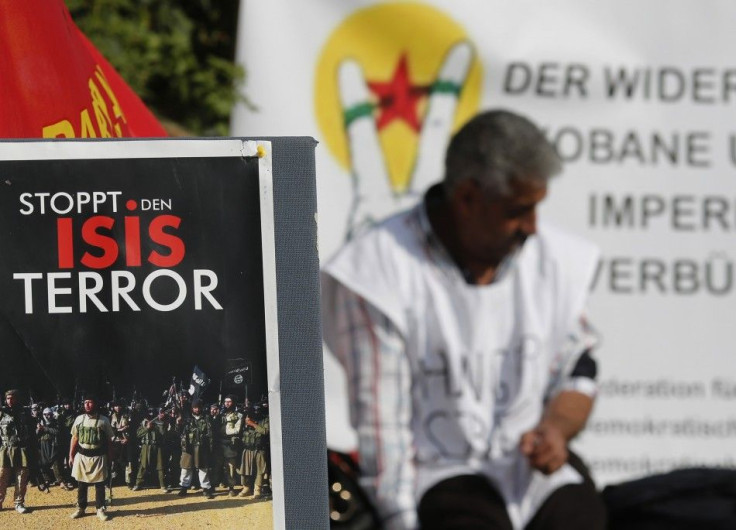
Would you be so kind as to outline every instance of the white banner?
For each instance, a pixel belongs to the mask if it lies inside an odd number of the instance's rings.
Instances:
[[[599,358],[601,391],[593,418],[576,444],[601,484],[693,465],[732,466],[736,463],[736,363],[730,349],[736,342],[734,269],[736,222],[736,97],[736,65],[729,52],[736,47],[736,4],[729,1],[650,0],[646,2],[562,0],[552,2],[511,0],[399,2],[312,0],[305,2],[272,1],[266,6],[246,1],[241,11],[239,59],[248,70],[247,96],[259,111],[234,110],[233,135],[312,135],[321,142],[317,159],[320,249],[323,260],[332,254],[350,231],[416,200],[429,182],[441,179],[444,148],[450,133],[481,108],[504,107],[525,114],[544,128],[566,163],[564,174],[553,183],[541,217],[595,241],[604,251],[590,306],[591,319],[604,337]],[[328,441],[335,446],[349,445],[341,426],[344,410],[328,408]],[[327,376],[327,396],[335,396],[335,376]]]

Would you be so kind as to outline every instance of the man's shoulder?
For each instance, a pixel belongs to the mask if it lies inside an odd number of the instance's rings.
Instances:
[[[364,232],[359,236],[345,243],[341,248],[327,263],[324,268],[325,273],[339,277],[341,272],[348,272],[352,274],[369,275],[372,281],[376,281],[375,274],[385,271],[391,271],[394,262],[399,261],[404,262],[413,255],[419,255],[417,251],[421,242],[421,230],[417,207],[392,215]]]
[[[409,284],[416,266],[422,261],[422,228],[420,224],[417,207],[410,210],[393,215],[375,226],[357,238],[347,243],[323,268],[323,301],[327,311],[340,309],[330,305],[334,294],[338,293],[341,286],[362,297],[388,317],[402,330],[405,316],[403,306],[406,298],[404,291]]]
[[[344,244],[340,252],[363,251],[374,248],[378,245],[393,246],[400,246],[405,245],[413,240],[411,228],[417,212],[416,207],[399,212],[392,215],[379,222]]]
[[[72,433],[74,433],[83,425],[85,416],[84,414],[80,414],[82,415],[77,415],[71,425],[71,429]]]

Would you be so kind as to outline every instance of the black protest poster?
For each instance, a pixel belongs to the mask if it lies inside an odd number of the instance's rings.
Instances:
[[[224,139],[100,142],[8,142],[0,150],[0,390],[19,389],[21,397],[51,406],[66,397],[79,404],[86,395],[95,395],[103,404],[114,398],[128,405],[144,404],[143,411],[179,402],[182,394],[202,398],[206,404],[222,402],[220,391],[235,358],[247,367],[248,384],[227,388],[242,403],[267,404],[269,373],[268,328],[274,317],[265,308],[276,293],[263,280],[273,266],[273,221],[270,180],[264,178],[264,158],[268,158],[269,143]]]

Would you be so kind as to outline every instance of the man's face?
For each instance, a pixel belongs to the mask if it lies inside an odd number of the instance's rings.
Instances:
[[[16,397],[14,394],[10,394],[6,396],[5,400],[8,407],[13,408],[16,404],[17,402]]]
[[[232,408],[233,404],[232,400],[230,398],[226,398],[224,401],[224,405],[227,410],[228,408],[228,410]]]
[[[192,407],[192,414],[198,416],[200,415],[201,411],[200,405],[199,407],[198,405]]]
[[[115,405],[113,408],[113,409],[116,414],[120,414],[121,410],[121,406],[119,405]]]
[[[158,419],[159,421],[163,421],[165,418],[165,411],[161,410],[163,411],[159,411],[158,415]]]
[[[214,406],[210,407],[210,413],[212,417],[218,416],[219,410],[217,407],[218,406]]]
[[[499,265],[504,259],[522,246],[526,238],[536,233],[536,210],[538,205],[547,195],[547,185],[536,182],[526,182],[512,181],[509,194],[502,196],[491,196],[476,183],[469,180],[463,188],[463,193],[458,214],[457,236],[463,259],[472,264],[494,267]]]
[[[86,399],[84,402],[84,407],[85,413],[91,414],[90,413],[94,412],[95,407],[95,403],[94,400],[90,399]]]

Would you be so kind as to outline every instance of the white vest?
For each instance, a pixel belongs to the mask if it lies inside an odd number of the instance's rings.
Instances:
[[[529,521],[546,497],[556,488],[582,479],[569,465],[549,477],[532,470],[517,448],[522,434],[536,426],[542,415],[545,399],[550,397],[560,379],[568,375],[581,352],[566,347],[570,334],[576,332],[599,255],[591,244],[549,227],[540,227],[537,235],[528,240],[505,275],[489,286],[467,285],[452,264],[438,260],[427,247],[426,216],[421,206],[393,217],[345,247],[325,268],[326,274],[351,289],[384,313],[404,336],[412,374],[412,430],[416,455],[417,480],[416,499],[439,480],[463,474],[482,474],[490,478],[504,496],[514,527],[520,527]]]

